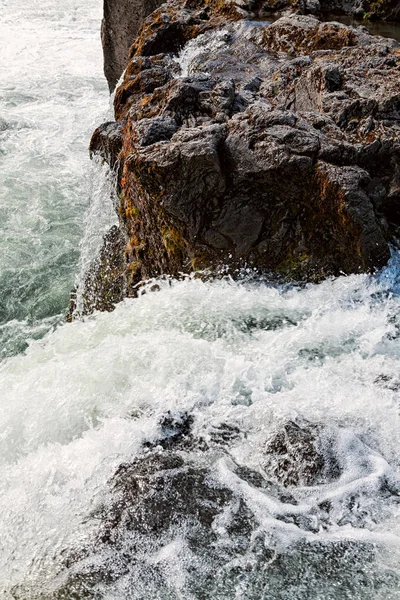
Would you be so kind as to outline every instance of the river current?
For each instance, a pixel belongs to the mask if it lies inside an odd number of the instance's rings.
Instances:
[[[175,282],[167,278],[144,287],[139,298],[122,302],[112,314],[99,314],[68,324],[64,322],[70,291],[96,251],[103,232],[115,218],[110,196],[110,179],[102,167],[90,163],[87,150],[91,132],[109,113],[109,99],[103,75],[99,31],[102,8],[100,0],[0,0],[0,231],[0,597],[7,600],[101,598],[108,600],[182,599],[323,600],[395,600],[400,598],[400,260],[395,250],[388,266],[375,276],[357,275],[327,280],[321,284],[298,287],[279,286],[245,276],[241,280],[202,281],[191,276]],[[229,513],[212,525],[216,540],[212,550],[230,558],[211,567],[206,556],[190,554],[183,527],[171,539],[144,547],[122,576],[99,588],[96,595],[56,594],[65,568],[64,554],[91,541],[96,524],[89,516],[104,497],[109,482],[119,465],[143,455],[144,447],[157,443],[164,415],[191,415],[193,435],[209,442],[223,436],[223,450],[217,443],[206,459],[215,480],[239,496],[250,513],[254,529],[249,547],[238,551],[228,533]],[[312,423],[329,432],[327,442],[338,466],[335,478],[290,488],[289,500],[253,486],[240,476],[240,466],[266,477],[265,444],[282,424],[289,422]],[[114,554],[96,555],[95,560],[119,564],[131,543],[128,539]],[[323,548],[342,548],[333,559]],[[255,549],[261,538],[264,552],[262,561]]]

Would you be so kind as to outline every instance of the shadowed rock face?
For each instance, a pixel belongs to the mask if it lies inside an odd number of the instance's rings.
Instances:
[[[113,91],[118,81],[126,66],[129,49],[145,17],[157,8],[162,3],[161,0],[104,0],[104,16],[102,26],[102,40],[104,56],[104,72],[109,85],[110,91]]]

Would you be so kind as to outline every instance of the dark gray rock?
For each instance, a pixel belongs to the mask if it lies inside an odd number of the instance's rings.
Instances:
[[[340,474],[340,467],[331,446],[333,445],[328,432],[320,425],[299,420],[301,421],[287,421],[267,442],[264,449],[265,455],[263,466],[269,477],[285,486],[308,486],[338,478]]]
[[[112,484],[116,499],[111,508],[107,507],[107,517],[102,520],[101,539],[109,541],[122,524],[124,528],[144,534],[155,533],[159,535],[173,526],[182,525],[186,520],[195,519],[200,526],[211,527],[213,521],[232,497],[232,493],[211,480],[209,470],[188,465],[179,455],[166,453],[156,453],[120,467],[114,476]]]
[[[253,4],[253,8],[257,8],[261,13],[267,15],[272,13],[280,12],[317,15],[326,14],[348,15],[355,16],[361,19],[382,19],[394,21],[399,20],[400,16],[400,8],[397,0],[381,0],[377,1],[371,0],[262,0]]]
[[[116,167],[122,147],[122,127],[121,123],[111,122],[106,122],[96,129],[91,138],[89,149],[91,157],[96,155],[100,157],[109,164],[112,169]]]
[[[111,312],[116,304],[124,299],[127,295],[131,295],[129,288],[132,282],[132,269],[128,269],[126,253],[126,239],[118,226],[114,226],[105,234],[99,254],[93,261],[86,274],[82,291],[82,306],[76,306],[76,295],[72,297],[67,318],[69,322],[77,316],[89,314],[95,310]]]
[[[111,92],[113,91],[126,66],[130,47],[134,41],[139,29],[147,15],[148,15],[162,4],[162,0],[104,0],[104,14],[101,33],[104,57],[104,72]]]
[[[201,600],[212,598],[231,599],[240,587],[246,590],[246,599],[257,599],[267,593],[270,600],[282,600],[282,589],[288,592],[287,598],[298,600],[329,597],[334,588],[336,597],[347,598],[350,592],[361,600],[369,600],[371,587],[383,591],[398,583],[395,576],[375,562],[376,550],[374,545],[350,540],[332,540],[301,534],[318,533],[320,525],[315,525],[316,514],[300,515],[294,498],[269,482],[259,473],[230,462],[240,487],[233,489],[218,481],[208,455],[194,457],[183,452],[167,451],[153,451],[120,467],[109,483],[110,489],[103,502],[89,517],[97,523],[97,536],[93,543],[63,554],[64,569],[56,580],[52,591],[32,595],[17,589],[13,590],[13,597],[19,600],[29,597],[44,600],[100,599],[107,595],[142,600],[149,598],[168,599],[182,597],[181,589],[174,586],[176,571],[184,580],[184,596]],[[300,429],[289,423],[268,448],[279,460],[284,450],[300,470],[300,476],[312,482],[318,469],[323,469],[322,460],[314,468],[317,428],[310,424]],[[260,521],[260,513],[265,513],[266,523],[271,523],[271,516],[261,500],[266,494],[273,503],[285,502],[285,509],[271,528]],[[282,525],[284,535],[293,537],[297,527],[299,537],[287,548],[285,542],[274,544],[275,532]],[[256,498],[261,499],[255,514],[252,509]],[[249,490],[249,505],[242,491]],[[293,515],[288,509],[293,504]]]
[[[161,141],[169,141],[178,129],[177,121],[173,118],[166,117],[162,118],[149,120],[148,118],[138,122],[136,126],[136,130],[137,134],[140,139],[140,145],[144,147],[154,144]]]

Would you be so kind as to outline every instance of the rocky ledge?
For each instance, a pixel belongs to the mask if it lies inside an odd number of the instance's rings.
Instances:
[[[108,237],[107,244],[112,257],[112,269],[103,268],[108,259],[103,251],[100,268],[94,265],[88,281],[96,282],[96,308],[110,309],[117,300],[134,295],[137,282],[166,273],[173,275],[199,270],[229,268],[234,274],[244,267],[259,273],[273,273],[285,278],[313,280],[342,273],[368,272],[387,263],[390,244],[398,238],[400,222],[400,44],[393,40],[370,35],[366,28],[321,21],[311,15],[290,14],[271,23],[265,20],[266,4],[243,0],[178,0],[164,4],[146,18],[132,47],[124,78],[115,95],[115,123],[104,124],[94,134],[90,149],[118,169],[120,230]],[[84,309],[91,309],[90,293]]]
[[[266,12],[287,10],[296,12],[302,14],[340,14],[356,16],[366,20],[398,20],[400,17],[400,6],[397,0],[266,0],[268,1],[253,2],[253,6],[258,7],[257,4]]]
[[[104,54],[104,71],[111,91],[113,91],[126,66],[130,47],[139,30],[145,18],[162,4],[164,0],[104,0],[104,16],[102,26],[102,39]],[[302,14],[315,14],[319,15],[332,13],[350,15],[364,19],[375,19],[398,20],[400,16],[400,5],[397,0],[255,0],[236,4],[239,8],[242,5],[259,16],[287,12],[294,12]]]

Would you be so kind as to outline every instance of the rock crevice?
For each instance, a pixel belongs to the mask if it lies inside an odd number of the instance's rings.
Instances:
[[[104,0],[104,15],[101,33],[104,55],[104,72],[109,85],[110,91],[113,91],[126,66],[130,46],[136,36],[145,17],[161,5],[162,0]]]

